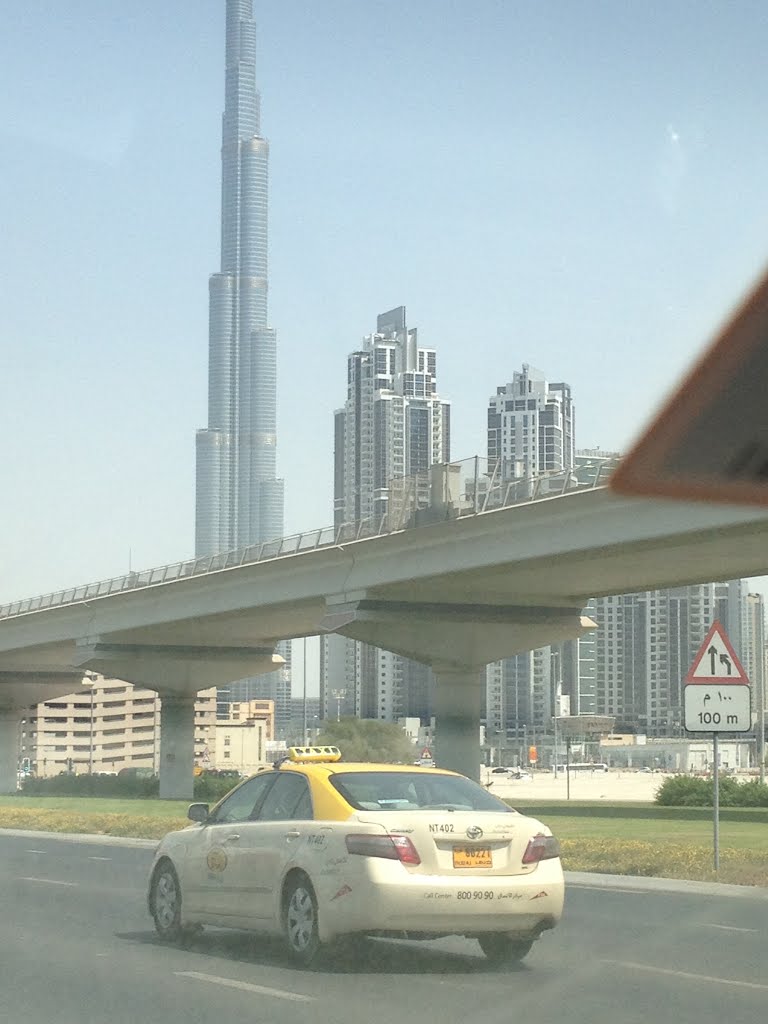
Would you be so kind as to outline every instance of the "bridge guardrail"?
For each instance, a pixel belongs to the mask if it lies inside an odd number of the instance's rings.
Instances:
[[[199,557],[11,602],[0,605],[0,620],[111,595],[286,556],[434,524],[441,519],[480,515],[508,507],[584,490],[603,488],[619,459],[610,453],[578,454],[573,471],[522,477],[513,475],[502,459],[492,464],[479,457],[438,465],[423,473],[391,481],[387,512],[358,521],[313,529],[272,541],[207,556]]]

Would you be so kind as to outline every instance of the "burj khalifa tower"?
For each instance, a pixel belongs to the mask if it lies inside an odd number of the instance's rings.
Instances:
[[[209,365],[208,426],[196,433],[196,555],[204,555],[254,545],[283,536],[284,482],[276,477],[276,332],[268,326],[268,142],[260,133],[260,98],[256,86],[256,37],[251,0],[226,0],[226,62],[222,152],[221,268],[209,280]]]

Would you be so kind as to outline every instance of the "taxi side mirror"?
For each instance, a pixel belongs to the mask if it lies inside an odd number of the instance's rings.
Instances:
[[[206,821],[209,815],[209,805],[206,803],[193,803],[188,807],[187,818],[195,822],[202,822]]]

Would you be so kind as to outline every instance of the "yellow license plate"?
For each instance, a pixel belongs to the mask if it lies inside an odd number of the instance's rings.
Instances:
[[[453,864],[454,868],[492,868],[492,855],[490,847],[476,847],[453,847]]]

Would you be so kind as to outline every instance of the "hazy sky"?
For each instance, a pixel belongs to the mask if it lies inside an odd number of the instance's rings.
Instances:
[[[332,521],[332,412],[345,398],[346,356],[375,325],[375,314],[403,302],[423,344],[438,348],[438,392],[453,402],[453,457],[484,453],[487,398],[526,361],[574,388],[578,446],[623,449],[768,258],[768,147],[766,140],[768,9],[764,1],[631,3],[530,0],[256,0],[263,129],[271,143],[271,321],[279,335],[279,470],[285,478],[287,533]],[[125,572],[166,562],[191,555],[194,529],[194,434],[207,418],[207,276],[219,267],[220,115],[223,104],[224,0],[137,0],[119,5],[93,0],[24,0],[4,22],[0,43],[2,362],[0,401],[3,426],[0,601]]]

